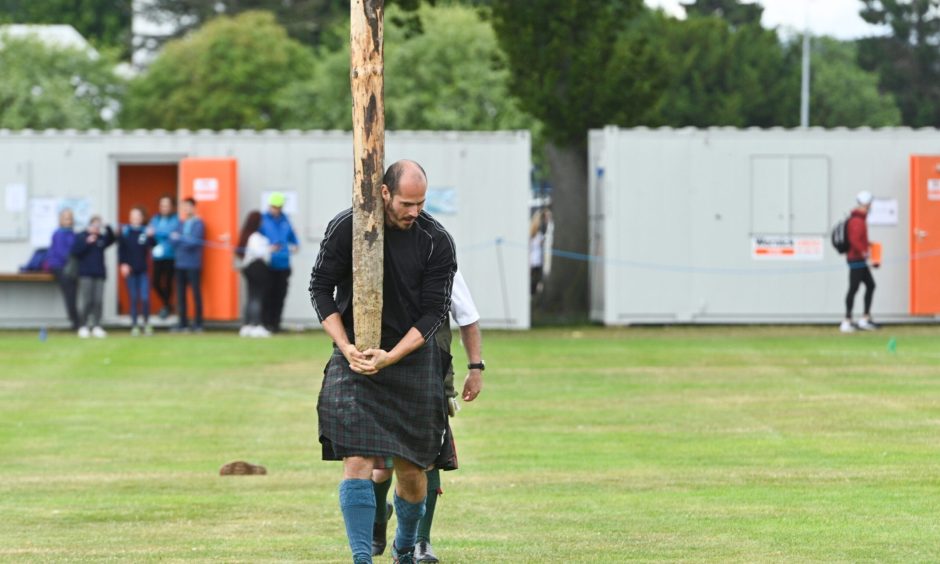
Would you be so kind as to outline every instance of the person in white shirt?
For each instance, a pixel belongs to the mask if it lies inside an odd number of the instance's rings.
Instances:
[[[478,397],[482,389],[482,373],[485,367],[482,357],[482,337],[479,325],[480,316],[460,270],[455,273],[451,297],[451,315],[458,326],[468,361],[468,370],[461,396],[464,401],[470,402]],[[434,563],[439,561],[431,548],[430,533],[435,512],[437,498],[441,493],[440,469],[451,470],[457,469],[456,451],[450,429],[448,425],[445,443],[433,469],[426,472],[428,484],[425,513],[419,523],[414,555],[416,562]],[[373,482],[376,499],[376,514],[373,531],[373,556],[381,555],[385,550],[387,524],[391,514],[391,505],[386,501],[391,482],[391,468],[373,470]],[[445,377],[445,392],[450,416],[454,417],[459,409],[455,387],[453,362],[450,362]],[[437,332],[435,337],[437,345],[450,356],[451,346],[453,336],[449,324],[444,324]]]
[[[241,328],[239,334],[243,337],[270,337],[270,332],[262,326],[262,305],[269,278],[269,271],[268,267],[271,257],[271,248],[270,241],[259,231],[263,215],[258,211],[252,211],[247,216],[241,230],[238,246],[235,251],[236,255],[239,259],[239,265],[248,287],[248,298],[246,302],[244,317],[244,324]]]

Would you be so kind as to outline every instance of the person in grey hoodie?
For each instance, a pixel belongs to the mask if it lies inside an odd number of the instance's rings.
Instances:
[[[170,239],[175,251],[175,269],[177,296],[177,305],[179,320],[178,324],[173,330],[177,332],[203,332],[203,319],[201,285],[201,278],[203,262],[203,251],[205,239],[205,229],[203,221],[196,214],[196,201],[189,197],[181,202],[180,208],[181,222],[177,230],[171,234]],[[191,328],[188,320],[187,287],[191,288],[194,304],[194,320]]]

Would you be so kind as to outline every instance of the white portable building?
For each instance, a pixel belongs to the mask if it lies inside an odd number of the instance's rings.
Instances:
[[[286,211],[300,240],[300,252],[292,258],[293,273],[284,312],[284,322],[301,326],[315,325],[316,319],[308,295],[309,274],[328,221],[350,204],[353,166],[351,134],[345,132],[211,131],[0,131],[0,189],[4,190],[5,204],[0,210],[0,273],[10,273],[26,262],[35,247],[47,245],[59,208],[74,208],[79,226],[93,214],[99,214],[110,224],[127,221],[121,211],[143,199],[152,213],[160,194],[177,194],[180,162],[191,158],[228,158],[237,161],[238,223],[250,209],[264,209],[264,195],[277,190],[287,195]],[[404,132],[388,132],[386,140],[386,163],[407,157],[421,163],[429,176],[428,210],[445,225],[456,241],[459,265],[477,302],[483,327],[523,329],[530,325],[527,254],[524,245],[505,245],[506,241],[526,242],[530,188],[530,138],[528,132]],[[7,326],[64,325],[64,305],[53,284],[20,281],[4,276],[0,282],[0,324]],[[106,324],[123,320],[115,251],[107,251],[108,278],[104,312]]]
[[[940,313],[940,284],[936,276],[940,252],[940,161],[928,155],[940,155],[940,132],[935,130],[887,129],[667,129],[622,129],[611,127],[589,132],[589,166],[591,273],[591,318],[604,324],[667,323],[839,322],[844,314],[848,275],[845,256],[837,253],[830,242],[830,229],[849,214],[860,191],[871,191],[876,199],[868,219],[870,239],[883,245],[882,267],[873,271],[877,285],[872,312],[876,321],[912,321]],[[861,315],[863,291],[858,293],[854,313]]]

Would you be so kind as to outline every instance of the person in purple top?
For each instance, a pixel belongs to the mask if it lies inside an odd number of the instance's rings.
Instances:
[[[46,259],[46,269],[52,272],[61,291],[65,304],[66,310],[72,331],[77,331],[80,325],[77,307],[77,281],[76,272],[69,272],[65,269],[70,257],[70,252],[75,240],[73,212],[68,208],[64,208],[59,215],[59,228],[54,232]]]

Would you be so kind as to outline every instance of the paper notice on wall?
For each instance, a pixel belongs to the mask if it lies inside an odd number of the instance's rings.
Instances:
[[[298,194],[296,191],[288,190],[265,190],[261,192],[260,209],[263,212],[267,211],[269,207],[269,200],[271,195],[277,193],[283,194],[285,198],[285,202],[282,211],[289,216],[295,216],[298,212],[299,208],[298,201]]]
[[[53,234],[58,227],[59,198],[31,198],[29,201],[29,238],[31,247],[36,248],[44,248],[49,247],[51,240]]]
[[[935,201],[940,201],[940,179],[935,178],[933,179],[928,179],[927,184],[927,194],[928,200]]]
[[[193,181],[193,199],[196,201],[214,201],[219,199],[219,182],[217,178],[195,178]]]
[[[867,220],[868,225],[887,226],[893,226],[898,225],[898,220],[899,208],[897,199],[874,199],[870,208]]]
[[[21,213],[26,211],[27,201],[27,188],[25,184],[19,183],[6,184],[4,195],[5,207],[6,212],[13,213]]]
[[[825,246],[823,237],[799,237],[780,235],[759,235],[751,237],[751,243],[752,259],[759,260],[815,261],[823,259]]]

